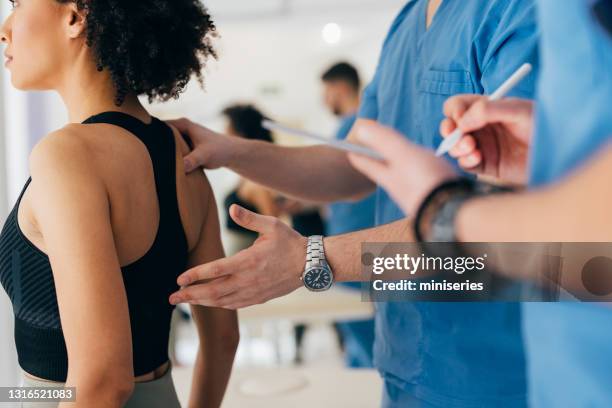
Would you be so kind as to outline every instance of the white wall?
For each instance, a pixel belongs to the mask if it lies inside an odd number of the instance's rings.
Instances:
[[[322,107],[320,75],[331,64],[340,60],[346,60],[355,64],[360,70],[365,82],[369,81],[374,72],[384,37],[395,14],[404,1],[382,2],[385,6],[373,10],[369,8],[359,9],[359,1],[355,1],[355,7],[344,9],[320,6],[319,11],[304,15],[273,16],[253,19],[220,19],[217,23],[220,37],[217,41],[220,57],[218,62],[211,64],[205,75],[205,90],[200,89],[197,83],[192,83],[186,93],[177,101],[152,106],[153,113],[164,117],[185,115],[204,121],[219,125],[218,114],[226,104],[238,101],[254,101],[275,119],[293,122],[322,131],[334,129],[335,121]],[[321,31],[324,25],[330,22],[338,23],[343,28],[343,37],[339,44],[331,46],[322,41]],[[211,12],[215,18],[215,9],[211,6]]]

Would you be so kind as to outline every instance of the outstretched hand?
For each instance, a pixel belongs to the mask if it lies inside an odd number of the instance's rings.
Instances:
[[[170,304],[188,303],[230,309],[238,309],[262,303],[288,294],[302,286],[301,277],[305,264],[307,239],[274,217],[262,216],[235,205],[230,208],[230,215],[235,222],[246,229],[260,233],[259,237],[253,245],[233,256],[192,268],[180,276],[177,281],[183,288],[170,297]]]

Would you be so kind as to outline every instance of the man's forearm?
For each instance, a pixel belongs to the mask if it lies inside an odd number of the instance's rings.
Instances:
[[[612,186],[609,182],[609,175],[612,171],[612,150],[595,159],[575,174],[558,184],[541,190],[516,194],[501,194],[467,202],[460,210],[456,222],[458,238],[465,242],[533,242],[537,245],[526,246],[518,267],[515,256],[495,267],[497,272],[513,278],[535,280],[538,284],[549,282],[556,288],[560,287],[579,299],[593,299],[594,293],[585,286],[582,263],[577,264],[578,268],[572,267],[572,253],[582,253],[585,247],[574,243],[612,243],[612,214],[608,206],[612,199]],[[571,257],[556,279],[551,280],[551,263],[542,262],[542,256],[562,256],[563,252]],[[598,251],[600,256],[610,256],[606,252],[609,245],[587,247]],[[562,246],[543,246],[539,243],[571,243],[561,252]],[[533,267],[526,267],[532,262]]]
[[[325,249],[327,259],[334,273],[336,281],[341,282],[354,282],[368,280],[362,272],[362,243],[409,242],[414,242],[412,226],[412,221],[408,219],[404,219],[397,222],[366,230],[356,232],[335,237],[330,237],[325,239]]]
[[[612,186],[609,181],[609,176],[612,172],[612,150],[609,149],[596,157],[578,172],[557,185],[542,190],[515,194],[503,194],[470,201],[459,212],[457,220],[457,228],[459,240],[467,242],[612,242],[612,213],[609,208],[612,197]]]
[[[246,178],[269,188],[302,200],[320,202],[330,202],[364,197],[376,187],[366,177],[359,173],[351,166],[345,153],[326,146],[300,147],[284,147],[268,143],[248,140],[237,140],[227,167]]]

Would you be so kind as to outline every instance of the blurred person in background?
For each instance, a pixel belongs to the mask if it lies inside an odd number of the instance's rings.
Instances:
[[[226,231],[230,239],[227,251],[230,256],[252,245],[259,235],[242,227],[235,223],[229,215],[229,208],[234,204],[238,204],[252,211],[265,215],[280,216],[280,211],[277,204],[277,194],[251,181],[241,178],[236,188],[228,194],[224,201],[224,205],[226,212]],[[273,143],[272,133],[260,125],[265,116],[252,105],[232,105],[223,110],[222,114],[227,119],[225,132],[229,135],[247,139]]]
[[[259,234],[239,226],[229,215],[229,209],[233,204],[237,204],[252,211],[263,215],[276,217],[288,215],[294,228],[304,235],[321,235],[325,233],[325,226],[318,207],[286,198],[275,192],[245,178],[241,178],[237,188],[226,197],[225,202],[227,221],[226,227],[234,241],[227,255],[232,255],[243,249],[250,247],[257,238]],[[262,112],[252,105],[245,104],[231,105],[223,110],[222,114],[227,119],[226,134],[244,139],[264,142],[274,144],[272,132],[262,126],[262,120],[266,119]]]
[[[436,148],[442,139],[438,129],[443,116],[443,104],[449,96],[464,93],[491,94],[523,64],[529,62],[538,69],[538,33],[534,0],[418,0],[407,2],[393,23],[385,41],[374,79],[364,92],[357,123],[374,120],[398,130],[416,143],[427,148]],[[384,379],[383,407],[464,407],[469,406],[524,407],[527,403],[526,365],[523,345],[520,304],[381,302],[376,304],[376,333],[374,361]],[[385,224],[372,229],[325,238],[320,245],[318,237],[305,238],[272,217],[264,217],[234,206],[230,214],[241,225],[261,233],[261,238],[252,247],[233,257],[189,270],[177,282],[188,286],[171,296],[172,303],[192,302],[229,308],[241,308],[289,294],[301,286],[309,248],[323,248],[329,267],[323,271],[332,282],[361,280],[361,243],[405,241],[410,232],[411,222],[385,191],[378,190],[377,223]],[[246,177],[288,195],[308,200],[327,202],[364,197],[375,191],[376,185],[352,166],[345,153],[326,146],[291,148],[246,141],[236,141],[185,120],[174,123],[194,141],[195,151],[185,159],[187,169],[228,167]],[[530,98],[534,96],[535,73],[514,90],[513,96]],[[429,173],[416,174],[426,183]],[[198,281],[211,278],[222,278],[204,284]],[[351,131],[348,140],[357,141],[355,132]]]
[[[345,62],[339,62],[327,69],[321,77],[324,88],[324,102],[331,113],[339,118],[340,124],[336,134],[336,140],[345,140],[348,136],[356,121],[360,105],[361,79],[358,70],[350,64]],[[355,202],[346,201],[329,204],[326,222],[326,231],[329,237],[366,229],[375,226],[376,194],[372,194],[366,198]],[[374,319],[354,320],[356,321],[337,322],[336,327],[341,335],[341,343],[344,350],[347,365],[352,368],[373,368]],[[357,290],[361,288],[361,283],[343,283],[344,286]]]
[[[530,189],[483,196],[463,181],[440,186],[425,204],[418,200],[423,191],[435,191],[436,181],[456,180],[458,175],[445,163],[428,152],[405,142],[405,138],[392,130],[371,124],[361,130],[361,140],[384,155],[388,164],[375,163],[366,158],[351,156],[355,165],[386,188],[407,213],[427,214],[415,221],[415,230],[427,241],[496,242],[531,242],[612,243],[612,219],[610,209],[612,190],[609,180],[612,173],[612,117],[608,103],[612,93],[612,0],[567,0],[560,8],[557,0],[539,0],[539,17],[541,30],[542,68],[536,101],[511,98],[493,102],[479,95],[462,95],[451,98],[445,105],[446,118],[441,125],[442,134],[447,138],[458,126],[465,135],[451,152],[464,170],[507,184],[521,186],[528,185]],[[558,303],[526,302],[522,304],[524,330],[529,372],[530,406],[536,408],[559,407],[612,407],[612,344],[612,312],[608,304],[571,301]],[[598,296],[608,295],[611,282],[609,269],[601,268],[596,286],[590,283]],[[538,280],[536,273],[520,267],[506,271],[516,278]],[[568,270],[580,276],[574,281],[586,286],[584,269]],[[413,175],[426,171],[433,176],[428,184]],[[582,287],[567,287],[569,291],[581,292]]]
[[[360,105],[361,81],[358,71],[355,67],[345,62],[341,62],[330,67],[321,77],[324,88],[324,100],[327,107],[332,114],[339,118],[340,124],[336,134],[336,140],[345,140],[348,136],[356,121]],[[328,205],[329,212],[326,222],[328,235],[333,236],[370,228],[375,224],[376,195],[372,194],[366,198],[355,202],[349,201],[332,203]]]
[[[13,0],[13,10],[0,27],[0,35],[12,84],[21,90],[53,90],[59,93],[70,117],[68,125],[44,137],[32,151],[29,160],[31,174],[0,235],[0,280],[13,305],[16,347],[25,387],[76,387],[76,402],[61,402],[58,406],[84,408],[172,408],[180,406],[173,383],[168,352],[170,321],[173,309],[167,297],[178,288],[175,280],[184,268],[224,257],[217,210],[212,191],[204,173],[185,174],[182,157],[190,149],[177,131],[150,115],[137,98],[140,94],[163,102],[179,96],[193,75],[201,79],[205,62],[216,55],[213,43],[216,27],[204,6],[197,0],[138,1],[134,2],[95,0]],[[219,407],[224,396],[239,338],[236,312],[193,305],[191,309],[200,338],[190,400],[192,407]],[[22,402],[21,407],[58,407],[57,402]]]

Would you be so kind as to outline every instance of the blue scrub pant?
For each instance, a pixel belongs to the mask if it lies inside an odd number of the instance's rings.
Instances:
[[[345,361],[348,368],[373,368],[373,350],[375,330],[373,318],[365,320],[341,322],[336,323],[337,328],[341,333],[344,341],[345,357]]]

